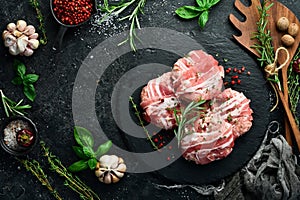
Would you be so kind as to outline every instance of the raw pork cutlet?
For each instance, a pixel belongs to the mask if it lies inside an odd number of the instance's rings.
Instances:
[[[224,71],[223,67],[218,65],[218,61],[216,60],[210,55],[206,53],[201,50],[196,50],[191,52],[185,57],[180,59],[174,64],[173,73],[173,83],[176,95],[180,98],[188,101],[209,100],[220,93],[221,93],[223,84]]]
[[[246,132],[251,128],[253,119],[252,115],[253,111],[250,107],[250,100],[246,98],[244,94],[228,88],[221,93],[211,101],[211,107],[194,122],[193,126],[185,126],[185,132],[186,136],[181,140],[181,148],[183,152],[183,157],[188,160],[192,160],[198,164],[205,164],[224,158],[230,154],[234,145],[234,140]]]
[[[175,95],[172,83],[171,75],[172,77],[172,72],[168,72],[155,79],[150,80],[147,85],[143,89],[141,93],[141,106],[145,112],[143,113],[145,120],[152,123],[157,126],[167,130],[176,127],[176,120],[174,114],[174,108],[180,111],[180,105],[179,101]]]
[[[191,160],[198,164],[202,165],[207,164],[216,160],[222,159],[228,156],[232,151],[234,144],[234,138],[233,134],[232,125],[223,120],[221,116],[217,116],[217,114],[212,113],[211,114],[209,110],[205,115],[197,119],[191,129],[187,128],[185,130],[187,134],[181,141],[181,148],[183,152],[183,157],[187,160]]]
[[[232,88],[227,88],[229,89],[226,89],[220,94],[212,101],[212,108],[211,108],[213,112],[218,113],[223,117],[223,120],[225,120],[233,126],[233,133],[235,137],[240,137],[238,136],[242,135],[251,129],[253,117],[252,116],[253,111],[250,107],[250,100],[246,98],[246,97],[243,93],[230,89]]]

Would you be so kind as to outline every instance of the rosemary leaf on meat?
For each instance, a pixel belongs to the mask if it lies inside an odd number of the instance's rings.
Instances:
[[[294,61],[295,61],[300,58],[300,47],[299,47],[297,52],[292,61],[290,64],[288,71],[288,88],[289,98],[291,110],[292,114],[293,113],[296,123],[298,126],[299,128],[299,119],[295,116],[297,116],[297,109],[298,103],[300,99],[300,74],[293,71],[293,67],[292,66]]]
[[[5,96],[2,90],[0,89],[1,98],[4,110],[7,117],[10,117],[10,115],[22,115],[22,116],[27,113],[23,110],[28,109],[32,107],[29,105],[21,105],[23,101],[23,99],[18,102],[16,102]]]
[[[55,172],[61,176],[65,178],[65,180],[64,185],[68,187],[78,194],[82,200],[93,200],[95,199],[100,200],[99,196],[76,176],[69,172],[67,169],[61,162],[57,157],[50,152],[48,146],[47,148],[43,140],[40,144],[45,156],[46,157],[51,170]]]
[[[178,112],[176,108],[174,108],[174,113],[176,122],[178,126],[177,129],[174,130],[175,135],[178,141],[178,148],[180,145],[180,143],[183,137],[187,134],[184,129],[186,125],[193,123],[199,116],[199,115],[203,113],[198,111],[205,109],[204,108],[200,106],[202,105],[207,101],[203,100],[201,100],[197,102],[193,101],[190,103],[182,110],[180,115],[177,114]]]
[[[25,159],[27,160],[19,160],[25,167],[27,171],[29,171],[41,182],[43,186],[47,187],[47,188],[51,193],[57,200],[61,200],[63,199],[60,195],[51,185],[46,175],[41,167],[39,162],[35,160],[29,161],[31,160]]]
[[[45,27],[43,14],[42,14],[38,0],[29,0],[29,2],[31,5],[35,10],[37,15],[36,18],[38,19],[39,23],[39,27],[38,27],[42,34],[42,35],[39,40],[41,44],[46,45],[47,43],[47,39],[48,41],[47,37]]]
[[[141,116],[140,112],[138,110],[137,106],[134,101],[132,97],[130,95],[129,99],[135,111],[135,114],[139,121],[140,126],[142,127],[147,137],[147,138],[150,142],[152,146],[155,150],[159,150],[159,149],[153,141],[147,129],[145,128],[144,123]]]
[[[144,14],[144,8],[146,1],[147,0],[133,0],[123,1],[118,5],[109,5],[108,0],[104,0],[103,2],[103,6],[99,6],[101,10],[105,13],[101,20],[100,19],[100,23],[104,21],[110,16],[117,16],[122,13],[123,13],[123,11],[135,4],[135,6],[132,12],[128,15],[119,19],[119,21],[128,20],[130,21],[130,24],[129,35],[127,39],[119,44],[120,45],[129,42],[130,46],[133,51],[136,51],[135,39],[138,39],[136,35],[136,28],[140,29],[141,28],[139,20],[139,16],[140,14]]]

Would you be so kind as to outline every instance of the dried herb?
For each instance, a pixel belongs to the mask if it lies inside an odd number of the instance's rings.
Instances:
[[[290,105],[291,111],[293,114],[296,122],[299,128],[299,119],[295,116],[297,116],[297,108],[300,97],[300,77],[299,73],[298,73],[293,70],[293,66],[294,62],[298,62],[297,61],[300,57],[300,48],[299,46],[298,50],[291,63],[288,70],[288,88]],[[300,63],[299,64],[300,66]]]
[[[36,96],[36,92],[33,84],[39,79],[39,75],[33,74],[26,74],[26,67],[23,63],[18,60],[14,60],[14,62],[13,66],[15,70],[16,74],[16,76],[12,81],[13,84],[18,85],[23,85],[23,90],[24,94],[29,100],[33,102],[35,100]]]
[[[159,149],[153,141],[147,129],[145,128],[143,120],[142,120],[140,112],[138,110],[137,106],[134,101],[132,97],[130,95],[129,99],[135,111],[135,114],[139,121],[140,125],[143,129],[147,137],[147,138],[150,142],[152,146],[155,150],[159,150]]]
[[[174,113],[177,125],[178,125],[177,130],[175,128],[174,132],[176,137],[178,141],[178,146],[180,146],[180,143],[182,139],[186,134],[186,133],[184,130],[185,126],[192,123],[202,114],[201,110],[205,109],[204,108],[199,106],[203,105],[206,101],[204,100],[200,100],[202,101],[195,102],[193,101],[187,105],[184,109],[181,110],[181,114],[179,115],[177,114],[178,112],[176,108],[174,109]]]
[[[81,160],[77,161],[67,168],[71,172],[78,172],[89,168],[92,170],[94,170],[98,161],[100,157],[104,154],[111,148],[112,144],[110,140],[105,143],[100,145],[95,152],[93,149],[94,147],[94,139],[91,133],[86,129],[82,127],[76,126],[74,129],[74,137],[76,141],[79,146],[73,146],[73,149],[76,154]]]
[[[5,96],[2,90],[0,89],[1,98],[4,110],[7,117],[9,117],[11,113],[11,115],[23,115],[27,113],[23,110],[31,108],[31,106],[29,105],[21,105],[23,101],[23,99],[18,102],[16,102],[12,100]]]
[[[132,12],[128,15],[119,19],[120,21],[125,20],[129,20],[130,24],[129,35],[127,39],[119,44],[120,45],[129,42],[130,46],[133,51],[136,51],[135,38],[137,38],[135,30],[136,28],[140,29],[141,27],[139,21],[139,14],[144,14],[144,8],[146,1],[147,0],[135,0],[121,1],[121,3],[117,5],[110,5],[108,4],[108,0],[104,0],[103,2],[103,6],[99,6],[101,10],[101,11],[105,13],[101,20],[100,19],[100,23],[102,22],[110,16],[117,16],[123,12],[125,10],[135,4],[135,6]]]
[[[178,16],[184,19],[192,19],[198,17],[198,23],[201,28],[204,28],[209,18],[209,10],[215,5],[221,1],[219,0],[196,0],[197,4],[197,6],[183,6],[177,9],[175,12]]]
[[[43,186],[47,187],[47,188],[51,193],[57,200],[61,200],[63,199],[60,195],[51,185],[46,175],[41,167],[39,162],[35,160],[30,161],[30,160],[26,159],[28,160],[19,160],[25,167],[27,170],[28,171],[29,171],[41,182]]]
[[[68,187],[74,191],[74,192],[78,193],[81,199],[86,200],[92,200],[96,199],[100,200],[99,196],[76,176],[69,172],[67,169],[56,156],[52,154],[46,146],[44,142],[41,142],[41,147],[44,153],[45,158],[46,157],[51,170],[55,172],[66,179],[64,185]]]
[[[47,43],[47,39],[48,41],[45,28],[44,19],[43,15],[42,14],[38,0],[29,0],[29,2],[34,9],[35,9],[37,16],[37,18],[39,22],[39,27],[38,27],[42,34],[42,35],[39,40],[41,44],[46,45]]]

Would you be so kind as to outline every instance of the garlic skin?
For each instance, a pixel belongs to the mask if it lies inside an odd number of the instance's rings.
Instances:
[[[22,20],[18,20],[16,24],[15,23],[11,23],[7,24],[7,30],[3,30],[2,37],[4,41],[4,45],[9,48],[9,53],[12,55],[18,55],[31,56],[34,52],[33,50],[37,49],[39,46],[39,39],[38,41],[39,34],[35,32],[36,30],[34,26],[32,25],[27,25],[26,21]]]
[[[99,160],[99,161],[96,166],[95,170],[95,174],[98,178],[100,182],[102,182],[106,184],[116,183],[123,177],[126,170],[126,166],[123,159],[115,155],[103,155]]]

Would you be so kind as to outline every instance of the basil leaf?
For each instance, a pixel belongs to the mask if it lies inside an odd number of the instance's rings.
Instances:
[[[205,4],[204,0],[196,0],[197,4],[202,8],[206,7],[205,6]]]
[[[199,15],[202,10],[201,8],[193,6],[182,6],[184,7],[179,7],[181,8],[176,9],[175,13],[180,17],[186,19],[191,19],[196,17],[199,16]]]
[[[29,84],[35,83],[39,78],[39,75],[33,74],[28,74],[24,76],[23,79],[24,84],[30,83]]]
[[[78,161],[74,163],[70,166],[68,168],[69,171],[72,172],[78,172],[83,170],[88,169],[89,166],[87,161],[81,160],[79,161]]]
[[[210,7],[211,7],[215,5],[221,1],[219,0],[209,0]]]
[[[75,126],[74,131],[74,137],[77,143],[82,147],[84,146],[82,142],[81,141],[80,137],[77,131],[77,126]]]
[[[12,80],[12,83],[15,85],[21,85],[23,82],[22,78],[18,76],[16,77]]]
[[[96,160],[98,159],[93,158],[91,159],[89,159],[88,161],[88,165],[92,171],[93,170],[97,167],[96,166],[98,161]]]
[[[108,141],[100,145],[97,150],[96,153],[95,152],[97,158],[98,158],[107,152],[108,152],[112,145],[112,144],[111,140]]]
[[[204,11],[199,17],[198,23],[201,28],[205,28],[204,27],[206,24],[208,20],[209,14],[209,12],[208,11]]]
[[[24,76],[26,72],[26,68],[24,64],[20,61],[18,60],[14,60],[13,66],[15,69],[17,73],[17,75],[21,77],[22,79],[23,77]]]
[[[24,85],[24,87],[23,91],[25,95],[29,100],[33,102],[36,97],[36,92],[34,86],[31,84],[27,84],[29,85]]]
[[[86,129],[82,127],[76,126],[75,128],[79,136],[80,140],[83,145],[83,146],[87,146],[93,148],[94,142],[94,140],[92,134]]]
[[[86,147],[85,145],[82,149],[85,156],[87,156],[89,158],[95,158],[95,154],[92,148],[90,147]]]
[[[83,149],[82,147],[74,146],[72,147],[76,155],[80,158],[85,160],[89,158],[90,157],[88,157],[84,154]]]

